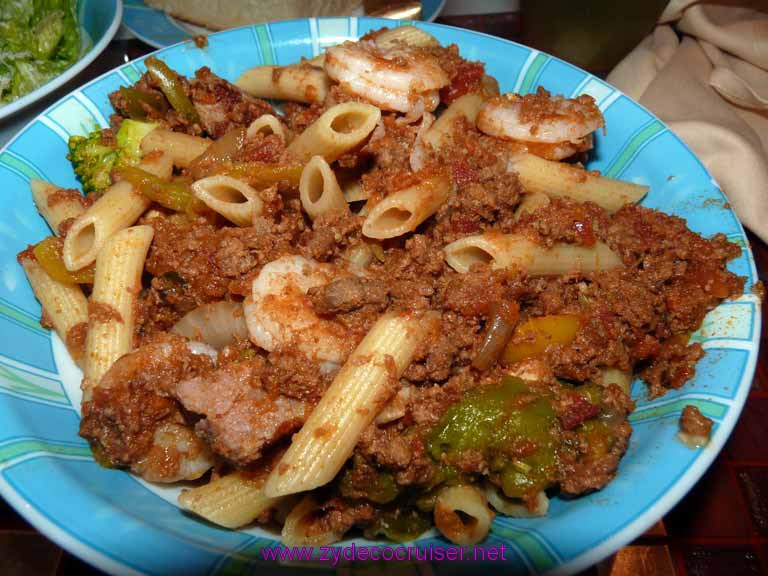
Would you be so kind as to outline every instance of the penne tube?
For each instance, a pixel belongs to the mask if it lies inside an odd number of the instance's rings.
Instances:
[[[539,192],[525,194],[523,197],[515,212],[514,216],[515,220],[519,220],[522,215],[533,212],[540,208],[547,206],[550,202],[549,195]]]
[[[321,506],[312,496],[306,495],[291,509],[285,520],[281,533],[281,540],[284,546],[327,546],[342,539],[344,534],[333,530],[329,527],[319,530],[317,526],[318,514],[321,510]]]
[[[173,158],[169,153],[157,150],[146,155],[142,158],[138,167],[143,170],[163,180],[169,181],[173,174]]]
[[[195,181],[191,187],[195,196],[210,208],[238,226],[244,227],[252,224],[253,218],[260,215],[263,210],[263,203],[257,191],[245,182],[226,175],[215,175]]]
[[[132,225],[150,205],[151,201],[133,188],[131,184],[125,181],[121,181],[110,186],[98,200],[73,222],[64,241],[63,260],[66,267],[69,271],[79,270],[95,261],[100,250],[110,236],[120,230]]]
[[[601,368],[601,380],[600,384],[604,386],[608,386],[611,384],[615,384],[621,388],[628,396],[629,395],[633,379],[631,371],[627,371],[616,368]]]
[[[155,231],[149,226],[143,225],[121,230],[108,239],[100,250],[97,258],[94,284],[88,307],[88,334],[86,340],[85,376],[87,382],[83,391],[83,401],[90,400],[92,387],[97,386],[102,377],[117,359],[130,351],[133,347],[136,302],[141,288],[141,277],[146,256]]]
[[[522,236],[492,232],[480,235],[464,237],[444,247],[446,262],[459,273],[468,273],[473,264],[480,263],[488,264],[495,269],[517,266],[533,276],[557,275],[573,273],[582,273],[613,269],[624,265],[618,255],[602,242],[598,242],[588,247],[569,244],[557,244],[550,248],[545,248]]]
[[[648,192],[648,187],[619,180],[608,178],[569,164],[544,159],[534,155],[525,153],[514,156],[510,161],[510,169],[517,172],[522,185],[530,193],[543,193],[553,196],[561,196],[568,197],[580,202],[592,201],[612,213],[627,204],[639,202]]]
[[[480,94],[474,93],[462,95],[448,106],[422,137],[424,141],[431,145],[433,149],[438,150],[449,142],[452,138],[454,127],[458,118],[462,117],[466,119],[470,124],[474,126],[477,115],[486,97]]]
[[[438,494],[435,502],[434,513],[435,526],[449,540],[455,544],[465,546],[476,544],[482,540],[488,535],[494,515],[484,495],[475,486],[463,485],[445,487]]]
[[[299,185],[301,205],[313,221],[323,214],[339,210],[348,210],[347,202],[340,188],[333,170],[322,156],[315,156],[304,166]]]
[[[351,454],[362,433],[389,399],[395,383],[410,363],[417,348],[435,327],[436,316],[430,313],[419,316],[404,314],[387,313],[378,320],[348,359],[299,432],[294,435],[290,446],[267,480],[263,490],[267,496],[274,497],[306,491],[326,484],[334,478]]]
[[[512,517],[527,518],[546,516],[548,511],[549,503],[549,499],[544,491],[539,492],[536,496],[535,506],[531,509],[520,499],[513,499],[506,497],[498,487],[488,482],[483,487],[484,494],[489,504],[497,511],[504,515]]]
[[[369,238],[382,239],[394,238],[415,230],[422,222],[435,213],[448,197],[452,188],[451,180],[447,175],[439,174],[425,178],[422,182],[391,194],[371,208],[362,227],[363,234]]]
[[[381,117],[381,111],[373,105],[356,102],[347,102],[332,107],[325,112],[290,143],[288,147],[289,152],[300,161],[304,161],[316,155],[323,156],[327,162],[331,163],[348,151],[354,148],[363,142],[375,128]]]
[[[308,64],[285,66],[259,66],[247,69],[236,81],[235,85],[252,96],[259,98],[285,100],[309,103],[324,102],[330,85],[330,81],[324,70],[318,68]]]
[[[48,317],[54,329],[65,344],[74,361],[82,366],[86,334],[88,323],[88,305],[87,300],[79,285],[62,283],[50,277],[32,255],[24,256],[19,259],[21,265],[27,277],[34,294],[40,303],[44,314]]]
[[[180,505],[187,510],[194,513],[212,523],[231,529],[235,529],[248,524],[252,522],[262,514],[278,505],[282,498],[267,498],[262,491],[264,476],[255,476],[241,471],[237,471],[212,480],[207,484],[182,492],[178,499]]]
[[[274,134],[280,137],[285,141],[287,137],[286,129],[277,117],[271,114],[264,114],[252,121],[246,131],[246,138],[251,139],[255,138],[257,134],[269,135]]]
[[[203,154],[211,143],[208,139],[160,128],[156,128],[147,134],[142,140],[140,146],[144,154],[158,150],[169,154],[175,166],[185,168],[189,166],[195,158]]]
[[[61,236],[61,225],[80,216],[85,210],[84,196],[75,190],[67,190],[48,182],[32,178],[30,184],[33,200],[37,208],[55,235]]]

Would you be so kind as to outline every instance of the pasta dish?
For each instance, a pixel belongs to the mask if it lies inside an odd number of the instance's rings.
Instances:
[[[101,465],[128,470],[151,482],[184,483],[180,506],[214,524],[234,529],[254,523],[278,528],[286,545],[327,545],[355,529],[369,537],[408,541],[434,525],[449,541],[466,546],[485,539],[494,515],[544,516],[552,496],[573,497],[599,490],[612,480],[630,440],[631,382],[638,376],[654,398],[689,381],[704,350],[688,339],[717,304],[742,293],[744,281],[725,268],[741,249],[719,234],[707,239],[689,230],[684,220],[638,205],[648,188],[584,169],[596,131],[607,129],[601,111],[589,95],[569,98],[548,93],[503,94],[482,63],[470,61],[417,27],[405,26],[327,48],[321,56],[287,66],[248,68],[233,85],[204,67],[187,79],[156,57],[146,58],[146,74],[109,95],[114,110],[109,127],[69,139],[69,158],[85,193],[33,179],[32,198],[53,233],[17,256],[42,307],[42,324],[54,329],[84,373],[81,433]]]

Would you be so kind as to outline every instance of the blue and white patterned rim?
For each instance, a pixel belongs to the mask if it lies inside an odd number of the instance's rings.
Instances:
[[[634,436],[616,479],[600,492],[569,502],[553,499],[548,518],[530,519],[496,518],[485,546],[506,545],[512,555],[504,571],[569,574],[593,564],[642,533],[672,507],[700,477],[725,443],[743,406],[755,368],[760,332],[759,300],[748,290],[758,278],[743,230],[713,179],[680,139],[641,106],[602,81],[558,59],[514,43],[461,29],[418,23],[444,43],[456,42],[465,57],[484,61],[505,91],[531,92],[541,84],[557,94],[592,94],[606,117],[608,135],[597,135],[596,155],[589,166],[608,175],[650,185],[652,190],[642,204],[686,218],[690,227],[708,237],[720,231],[742,246],[742,253],[728,268],[747,278],[747,294],[712,311],[694,337],[708,351],[691,383],[651,402],[639,382],[632,386],[638,410],[631,415]],[[39,309],[15,260],[15,253],[47,233],[29,198],[28,179],[39,176],[69,187],[78,185],[65,158],[67,137],[105,123],[111,111],[106,95],[121,85],[135,81],[144,69],[141,59],[107,73],[48,108],[0,152],[0,185],[8,192],[0,220],[0,390],[0,493],[32,523],[62,546],[109,572],[127,574],[203,573],[208,574],[254,574],[266,567],[258,560],[261,547],[279,547],[274,535],[259,529],[231,532],[186,517],[173,503],[176,491],[147,486],[126,473],[98,468],[78,433],[79,376],[59,341],[38,325]],[[204,65],[231,81],[249,66],[273,63],[284,64],[317,54],[323,47],[393,22],[364,17],[287,21],[242,28],[209,36],[209,46],[201,51],[190,44],[173,45],[158,54],[184,75]],[[690,450],[675,439],[679,412],[691,402],[716,422],[710,445],[701,450]],[[433,532],[411,544],[420,547],[448,545]],[[329,565],[303,563],[301,569],[334,573]],[[450,573],[450,565],[413,568]],[[355,564],[345,570],[370,573],[371,566]],[[294,566],[281,566],[284,571],[299,570]]]

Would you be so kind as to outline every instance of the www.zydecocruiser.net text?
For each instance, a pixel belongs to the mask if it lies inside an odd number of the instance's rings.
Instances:
[[[507,546],[501,544],[496,547],[438,547],[431,544],[425,547],[405,546],[398,547],[358,546],[354,544],[342,547],[295,547],[261,548],[262,560],[285,562],[299,562],[303,561],[326,562],[334,566],[340,563],[364,561],[424,561],[429,562],[452,561],[506,561]]]

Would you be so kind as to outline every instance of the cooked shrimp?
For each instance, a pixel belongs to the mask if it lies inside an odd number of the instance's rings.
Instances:
[[[151,482],[174,482],[198,479],[210,469],[213,465],[211,453],[206,445],[195,433],[190,426],[169,422],[163,422],[155,431],[152,444],[147,454],[132,466],[132,470]]]
[[[435,59],[425,54],[417,54],[405,45],[392,49],[383,50],[370,40],[359,42],[349,42],[326,49],[325,64],[326,72],[332,79],[340,83],[343,89],[385,110],[396,111],[421,116],[418,111],[433,111],[439,103],[439,89],[449,84],[449,77]]]
[[[298,256],[284,256],[265,265],[253,282],[251,295],[243,302],[247,327],[253,343],[268,351],[288,348],[294,346],[305,355],[322,363],[341,364],[351,351],[352,344],[346,328],[332,320],[319,317],[314,310],[307,293],[312,288],[326,285],[339,276],[340,272],[337,268]]]
[[[512,141],[510,143],[510,149],[514,152],[528,152],[548,160],[559,161],[570,157],[577,153],[589,151],[593,146],[593,138],[591,133],[583,138],[575,142],[571,142],[567,141],[555,143],[547,143]]]
[[[585,94],[573,99],[567,99],[561,96],[551,97],[546,90],[540,89],[537,93],[524,96],[516,94],[507,94],[490,99],[484,104],[477,116],[477,126],[484,133],[506,140],[528,145],[531,153],[553,159],[560,159],[591,147],[591,133],[604,126],[604,119],[593,98]]]
[[[209,370],[216,363],[210,354],[217,355],[209,347],[187,342],[184,338],[169,335],[157,339],[118,359],[94,389],[92,399],[84,403],[80,433],[96,447],[101,457],[113,465],[127,468],[151,482],[173,482],[198,479],[213,465],[213,457],[209,449],[187,421],[178,403],[171,397],[174,384],[178,381]]]

